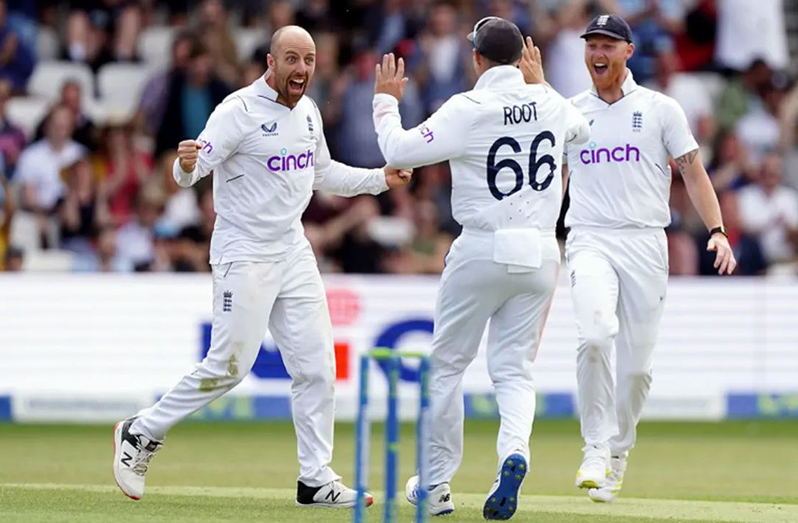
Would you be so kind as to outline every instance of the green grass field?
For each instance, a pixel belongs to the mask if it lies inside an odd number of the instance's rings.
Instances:
[[[126,499],[115,487],[111,472],[112,426],[39,426],[0,425],[0,520],[4,522],[207,522],[211,521],[268,522],[342,522],[351,520],[351,512],[293,507],[297,469],[293,428],[288,423],[218,424],[186,423],[174,429],[149,471],[145,498],[140,503]],[[575,422],[538,420],[533,437],[531,471],[514,521],[543,523],[560,522],[618,523],[647,522],[726,522],[765,523],[798,522],[798,422],[645,423],[640,426],[638,446],[632,454],[622,496],[613,505],[596,505],[573,487],[573,479],[581,454],[578,426]],[[482,522],[481,507],[495,471],[495,422],[469,422],[466,427],[466,456],[452,487],[457,511],[443,521]],[[353,425],[338,424],[334,466],[348,484],[353,484]],[[372,455],[372,487],[378,501],[369,511],[370,521],[382,521],[380,499],[382,450],[379,427],[375,427]],[[415,457],[412,425],[403,427],[401,486],[412,472]],[[412,521],[413,513],[400,492],[401,521]]]

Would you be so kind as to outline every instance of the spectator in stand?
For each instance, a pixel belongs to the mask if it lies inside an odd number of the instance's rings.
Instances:
[[[183,71],[173,71],[169,79],[164,116],[158,130],[155,149],[156,157],[169,150],[176,149],[179,142],[187,137],[197,137],[203,129],[208,118],[213,110],[230,92],[230,88],[213,73],[213,60],[207,48],[200,40],[196,40],[192,48],[187,69]]]
[[[84,9],[80,6],[74,7],[67,20],[65,46],[62,52],[62,59],[77,62],[85,63],[95,72],[103,65],[112,61],[109,42],[112,29],[113,16],[104,4],[87,2],[89,9]]]
[[[158,226],[161,230],[176,233],[187,227],[198,224],[201,218],[196,190],[200,190],[203,183],[211,185],[212,181],[209,177],[206,181],[202,180],[193,188],[181,188],[173,178],[173,163],[177,156],[175,152],[164,154],[159,164],[159,178],[163,181],[162,186],[166,197],[165,209]],[[212,185],[207,189],[212,191]]]
[[[782,160],[778,154],[770,154],[763,159],[759,172],[757,183],[747,186],[739,191],[739,212],[743,230],[759,239],[768,264],[788,263],[796,261],[798,250],[798,191],[781,185],[782,169]]]
[[[10,272],[19,272],[23,270],[24,256],[24,252],[16,247],[12,246],[5,250],[4,261],[4,270]]]
[[[177,33],[174,38],[171,49],[171,65],[167,70],[157,73],[148,80],[143,90],[136,120],[136,127],[153,136],[156,134],[162,122],[166,109],[170,80],[176,76],[185,73],[190,62],[193,47],[197,45],[197,36],[193,32],[184,30]]]
[[[779,119],[785,95],[785,91],[783,87],[772,84],[765,87],[761,94],[761,103],[751,104],[747,113],[740,118],[735,127],[735,131],[744,147],[745,147],[753,162],[757,163],[770,151],[776,150],[780,143],[780,137],[781,127]]]
[[[100,147],[93,159],[94,168],[97,175],[104,183],[104,195],[107,200],[112,222],[117,225],[122,225],[129,220],[133,212],[133,204],[136,195],[150,177],[153,167],[153,161],[149,154],[134,145],[131,125],[126,124],[112,124],[103,128]]]
[[[68,79],[62,84],[60,100],[57,105],[67,107],[72,111],[74,122],[74,129],[72,135],[72,139],[90,150],[95,148],[98,142],[97,129],[92,120],[83,109],[82,87],[79,81],[72,79]],[[44,135],[46,118],[38,127],[36,133],[36,140],[41,139]]]
[[[701,146],[701,156],[707,164],[712,161],[712,151],[711,146],[716,135],[716,125],[714,117],[714,107],[708,91],[703,83],[693,75],[678,73],[680,67],[678,55],[671,50],[663,50],[657,54],[655,76],[646,86],[673,98],[677,101],[684,111],[693,134]]]
[[[94,231],[92,238],[92,251],[74,259],[73,264],[73,272],[105,272],[124,273],[133,272],[134,268],[130,261],[122,258],[117,251],[117,233],[115,227],[108,225],[103,225]]]
[[[330,9],[330,0],[309,0],[303,2],[296,14],[295,19],[295,23],[313,34],[320,32],[330,32],[334,33],[336,29],[340,29]],[[323,47],[317,45],[317,51]]]
[[[116,246],[118,255],[123,262],[132,266],[138,272],[152,271],[155,260],[155,225],[163,211],[163,193],[157,186],[150,184],[141,189],[136,199],[135,212],[131,219],[117,231]]]
[[[81,158],[65,170],[65,194],[59,201],[57,208],[60,221],[60,248],[81,255],[90,255],[92,250],[90,242],[102,225],[108,222],[108,212],[105,199],[98,188],[90,162],[85,158]]]
[[[676,50],[684,71],[694,71],[703,70],[710,67],[714,61],[717,29],[717,5],[716,0],[694,0],[693,5],[689,6],[685,19],[685,27],[683,33],[676,35],[675,42]]]
[[[296,14],[294,7],[290,1],[286,0],[275,0],[270,3],[268,10],[268,26],[272,34],[277,30],[286,26],[295,24]]]
[[[74,128],[74,112],[66,106],[58,106],[52,111],[45,124],[45,137],[29,146],[20,156],[14,179],[20,190],[20,205],[22,209],[39,214],[48,215],[53,211],[58,200],[63,195],[63,183],[60,176],[61,170],[73,164],[86,153],[85,148],[70,138]]]
[[[763,275],[768,268],[758,238],[743,231],[740,219],[740,213],[737,195],[731,191],[724,191],[719,196],[719,200],[729,241],[738,263],[733,275],[738,276],[748,276]],[[697,238],[696,248],[699,253],[699,274],[703,276],[718,276],[717,269],[714,268],[714,253],[706,251],[705,247],[710,235],[706,234],[702,237]]]
[[[5,167],[3,175],[7,178],[12,178],[16,164],[23,149],[25,148],[27,141],[25,134],[21,129],[9,121],[6,114],[6,104],[10,97],[12,88],[10,81],[6,80],[0,80],[0,154]]]
[[[335,158],[345,163],[367,167],[377,167],[385,164],[373,127],[373,122],[369,128],[372,116],[371,101],[374,90],[374,73],[377,56],[372,49],[364,49],[355,56],[353,73],[349,75],[340,105],[340,124],[336,133],[334,145],[336,153]],[[423,120],[423,111],[418,91],[414,82],[410,80],[405,88],[403,100],[399,103],[402,120],[408,126],[415,126]]]
[[[715,151],[712,155],[713,159],[708,169],[714,189],[719,193],[729,190],[736,190],[748,184],[754,177],[754,168],[744,147],[740,142],[736,134],[731,131],[720,135],[716,142]]]
[[[418,31],[418,24],[412,14],[408,0],[388,0],[382,4],[374,4],[373,8],[368,11],[365,20],[366,29],[369,33],[369,39],[379,56],[390,52],[407,38],[415,36]]]
[[[21,92],[25,90],[28,79],[32,73],[35,63],[35,56],[34,52],[7,23],[7,6],[5,0],[0,0],[0,79],[5,79],[11,82],[14,91]]]
[[[580,38],[588,22],[585,2],[580,0],[567,3],[559,9],[551,25],[559,27],[547,49],[546,63],[546,79],[558,93],[565,97],[569,98],[589,89],[592,85],[590,75],[584,63],[584,57],[585,49],[584,40]]]
[[[453,239],[449,234],[440,230],[437,207],[431,200],[420,200],[415,203],[414,210],[414,218],[415,234],[410,244],[392,264],[392,272],[400,273],[439,274],[443,271],[445,264],[445,257],[451,246]]]
[[[467,80],[472,69],[469,62],[470,58],[466,41],[458,30],[458,15],[454,5],[444,2],[439,2],[434,5],[429,16],[429,26],[418,38],[425,62],[416,75],[420,84],[426,112],[432,113],[453,95],[468,90]],[[405,126],[413,126],[418,123],[406,122]]]
[[[177,237],[175,248],[173,252],[172,265],[177,272],[206,272],[210,271],[209,258],[210,241],[216,217],[213,205],[213,194],[211,188],[204,188],[199,196],[201,219],[197,225],[191,225],[182,229]]]
[[[734,77],[727,82],[719,97],[716,110],[718,127],[720,131],[726,131],[733,130],[739,119],[746,114],[751,106],[760,103],[761,96],[773,83],[773,71],[763,59],[754,59],[743,73]]]
[[[716,54],[716,60],[721,66],[741,72],[756,59],[761,59],[773,70],[784,70],[789,62],[783,0],[717,0],[718,8],[718,28]]]
[[[111,50],[112,60],[119,62],[136,62],[140,60],[137,53],[137,44],[143,25],[143,18],[144,14],[141,6],[134,2],[122,2],[120,9],[115,12],[113,17],[114,27],[111,45]]]
[[[240,74],[236,44],[229,31],[228,14],[221,0],[205,0],[200,4],[199,15],[199,22],[197,34],[201,35],[203,43],[207,46],[213,65],[216,76],[230,86],[237,88]]]

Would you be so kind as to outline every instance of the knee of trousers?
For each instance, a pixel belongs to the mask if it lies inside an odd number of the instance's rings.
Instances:
[[[610,352],[612,344],[616,335],[617,331],[610,322],[598,322],[586,327],[582,327],[580,332],[583,342],[580,346],[580,351],[601,352]]]
[[[649,366],[645,368],[633,369],[618,369],[617,374],[618,386],[621,387],[625,386],[633,388],[644,387],[649,388],[653,380],[652,369]]]
[[[334,366],[325,364],[320,360],[311,365],[305,365],[296,373],[292,377],[294,386],[304,385],[305,386],[315,386],[322,385],[326,387],[333,387],[335,383],[335,370]]]

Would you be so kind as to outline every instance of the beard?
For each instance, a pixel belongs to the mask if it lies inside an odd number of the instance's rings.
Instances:
[[[287,103],[291,107],[295,106],[306,92],[309,82],[309,77],[306,75],[293,75],[280,80],[276,83],[279,87],[278,92],[280,95]]]

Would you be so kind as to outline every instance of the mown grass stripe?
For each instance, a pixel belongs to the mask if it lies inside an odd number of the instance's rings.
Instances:
[[[675,520],[686,520],[737,523],[793,523],[798,521],[798,505],[661,499],[619,498],[613,505],[603,505],[590,502],[586,496],[554,496],[524,495],[519,506],[519,512],[532,514],[538,512],[589,515],[601,515],[609,517],[668,518]],[[197,496],[221,498],[244,498],[282,500],[292,504],[295,492],[290,489],[238,487],[162,486],[149,486],[147,490],[147,496]],[[0,489],[55,490],[71,490],[98,493],[118,493],[114,485],[87,484],[25,483],[0,483]],[[457,509],[481,510],[485,497],[480,494],[454,494]],[[377,492],[377,503],[381,498]]]

